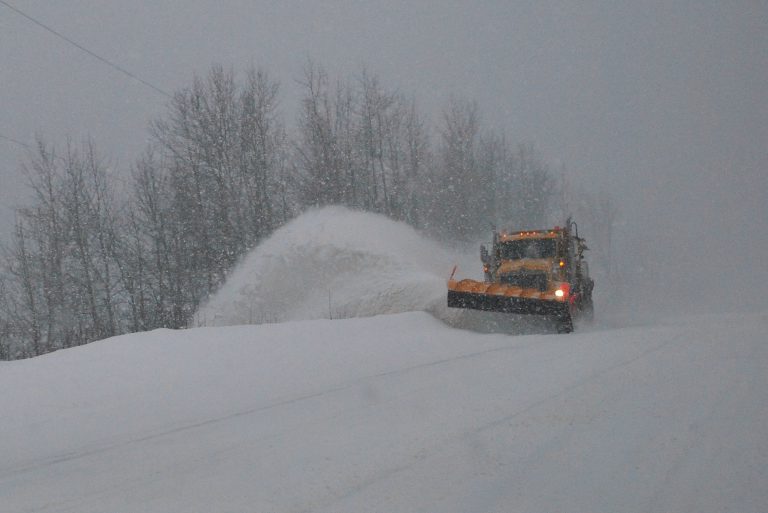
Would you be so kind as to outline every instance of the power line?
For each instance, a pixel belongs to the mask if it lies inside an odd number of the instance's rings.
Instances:
[[[43,23],[3,0],[0,0],[0,4],[2,4],[28,20],[72,45],[96,59],[116,70],[133,79],[152,89],[156,92],[169,98],[173,98],[171,94],[132,73],[118,65],[99,55]]]

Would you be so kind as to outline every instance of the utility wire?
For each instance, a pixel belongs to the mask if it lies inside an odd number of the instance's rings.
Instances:
[[[173,98],[171,94],[132,73],[118,65],[99,55],[57,31],[3,0],[0,0],[0,4],[4,5],[18,14],[42,28],[60,38],[96,59],[116,70],[152,89],[156,92],[169,98]],[[3,137],[5,140],[10,138]]]

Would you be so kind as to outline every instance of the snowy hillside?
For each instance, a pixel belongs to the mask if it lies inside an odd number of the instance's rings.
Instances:
[[[765,512],[768,508],[768,314],[739,314],[678,319],[655,325],[551,335],[508,336],[455,329],[466,321],[444,307],[446,278],[456,257],[403,225],[376,216],[332,208],[315,211],[282,228],[244,260],[217,295],[199,312],[198,321],[210,327],[122,336],[31,359],[0,363],[0,509],[5,512],[180,512],[596,512]],[[465,255],[458,262],[465,276],[477,271],[474,255]]]

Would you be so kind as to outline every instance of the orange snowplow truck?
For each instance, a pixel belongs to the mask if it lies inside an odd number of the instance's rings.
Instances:
[[[547,316],[553,320],[559,333],[573,332],[573,318],[581,315],[590,320],[593,315],[592,291],[595,283],[589,276],[588,266],[583,254],[588,249],[584,240],[579,238],[577,224],[568,219],[566,226],[543,230],[509,231],[494,232],[491,250],[481,245],[481,258],[486,279],[482,282],[470,279],[454,280],[455,268],[449,280],[447,301],[449,307],[519,314],[530,314]]]

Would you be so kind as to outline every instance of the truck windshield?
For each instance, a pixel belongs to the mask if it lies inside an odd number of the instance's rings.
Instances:
[[[556,239],[520,239],[518,240],[504,241],[500,243],[500,258],[503,260],[513,260],[525,258],[539,259],[542,258],[553,258],[556,254]]]

